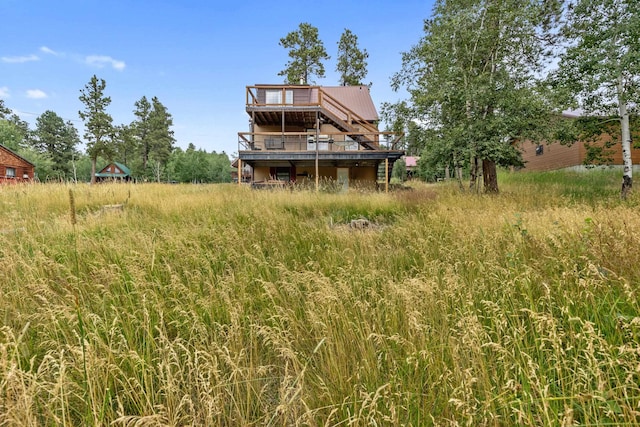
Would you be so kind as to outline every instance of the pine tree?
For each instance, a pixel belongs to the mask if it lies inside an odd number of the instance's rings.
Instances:
[[[358,39],[356,35],[352,33],[349,29],[345,29],[338,43],[338,59],[336,69],[340,74],[340,85],[345,86],[353,86],[362,85],[363,81],[367,74],[367,60],[369,55],[366,49],[361,50],[358,46]]]
[[[91,177],[91,183],[95,183],[96,164],[98,156],[103,156],[110,157],[113,151],[112,142],[113,131],[112,118],[105,110],[111,102],[111,98],[104,95],[104,91],[106,87],[106,83],[104,79],[98,79],[95,74],[89,82],[81,91],[80,100],[85,106],[84,111],[79,111],[79,115],[85,124],[85,129],[84,138],[86,139],[87,153],[91,159],[92,164]]]
[[[47,154],[52,161],[52,170],[57,178],[72,178],[72,165],[71,163],[76,152],[76,147],[79,143],[78,132],[70,121],[64,122],[64,120],[53,111],[47,110],[36,119],[36,127],[31,144],[38,152]]]
[[[310,78],[314,75],[320,78],[325,77],[325,70],[322,61],[330,59],[318,34],[317,28],[308,23],[300,23],[298,30],[288,33],[286,37],[280,39],[280,45],[289,50],[288,55],[291,59],[287,64],[285,69],[281,71],[278,75],[285,76],[285,82],[289,84],[296,84],[301,82],[307,84],[311,82]]]

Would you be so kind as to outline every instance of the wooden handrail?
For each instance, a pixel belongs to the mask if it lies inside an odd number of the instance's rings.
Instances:
[[[342,133],[346,135],[360,135],[368,139],[371,139],[370,143],[377,144],[380,142],[380,136],[392,134],[396,136],[390,143],[393,150],[403,136],[392,132],[382,132],[375,126],[328,93],[320,86],[292,85],[284,84],[282,85],[255,85],[246,87],[246,98],[247,106],[262,107],[266,106],[277,107],[319,107],[325,110],[347,125],[346,129],[352,129],[355,124],[361,129]],[[295,90],[297,89],[307,89],[311,91],[317,90],[317,103],[301,103],[289,104],[285,103],[287,90]],[[282,104],[272,104],[260,103],[258,98],[257,91],[261,89],[281,90]],[[282,135],[282,132],[274,132],[272,133],[260,133],[264,135],[272,134],[273,136]],[[254,143],[244,139],[250,145]]]
[[[327,93],[320,87],[318,87],[319,94],[318,99],[322,100],[326,98],[331,101],[332,104],[337,107],[339,111],[347,116],[349,125],[351,121],[355,116],[357,123],[366,127],[373,132],[380,132],[376,127],[372,125],[365,119],[347,107],[339,101]],[[324,103],[320,101],[320,106],[324,107]]]

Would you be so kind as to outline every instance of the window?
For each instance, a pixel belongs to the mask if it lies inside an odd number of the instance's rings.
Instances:
[[[266,98],[265,103],[268,104],[283,104],[282,98],[283,90],[279,89],[272,90],[266,90],[265,94]],[[285,90],[285,99],[284,104],[293,104],[293,90]]]
[[[536,156],[538,156],[544,154],[544,146],[542,145],[537,145],[535,151]]]
[[[276,179],[280,181],[289,181],[290,179],[290,168],[288,167],[280,167],[276,168]]]
[[[7,178],[15,178],[16,176],[16,169],[14,168],[8,167],[6,168],[6,172],[5,174]]]

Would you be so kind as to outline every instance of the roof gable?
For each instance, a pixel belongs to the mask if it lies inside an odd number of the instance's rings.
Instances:
[[[123,164],[116,162],[112,162],[107,165],[94,175],[98,177],[125,177],[130,175],[130,169]]]
[[[28,160],[18,154],[4,145],[0,144],[0,149],[5,151],[6,152],[10,155],[32,166],[32,168],[36,166]]]

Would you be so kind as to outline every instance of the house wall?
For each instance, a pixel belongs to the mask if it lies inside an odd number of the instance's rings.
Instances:
[[[583,165],[586,157],[586,149],[583,142],[578,142],[570,146],[563,145],[559,143],[543,144],[543,153],[536,156],[536,150],[537,144],[528,141],[521,144],[522,157],[525,162],[525,170],[530,171],[543,171],[560,169]],[[621,144],[617,143],[612,147],[606,150],[611,150],[612,165],[622,165],[622,151]],[[631,148],[632,164],[640,164],[640,149],[635,149]],[[604,136],[597,143],[602,144],[604,141]]]
[[[377,177],[377,169],[374,167],[351,167],[349,171],[349,180],[354,183],[359,182],[367,182],[375,184]],[[310,181],[315,182],[315,166],[297,166],[296,171],[296,183],[303,183],[306,181]],[[266,181],[271,179],[270,172],[270,167],[256,167],[254,170],[254,181]],[[319,167],[319,175],[321,179],[328,179],[337,180],[337,167]]]
[[[536,151],[538,144],[528,141],[524,141],[521,145],[522,158],[525,163],[524,169],[528,171],[542,171],[560,169],[581,164],[583,157],[583,150],[580,149],[579,144],[575,144],[571,146],[562,145],[558,143],[546,145],[542,145],[543,152],[537,156]]]
[[[293,104],[298,105],[308,105],[312,103],[312,89],[308,87],[300,88],[296,88],[288,87],[284,90],[293,92]],[[256,96],[258,104],[266,104],[266,91],[278,91],[283,93],[283,86],[277,86],[272,88],[260,88],[256,90]],[[283,104],[286,100],[286,96],[287,95],[283,94]],[[317,99],[313,102],[317,103]]]
[[[16,182],[32,180],[34,179],[34,166],[0,146],[0,182]],[[7,168],[11,168],[15,169],[15,178],[7,178]],[[25,173],[28,177],[26,180],[24,177]]]

